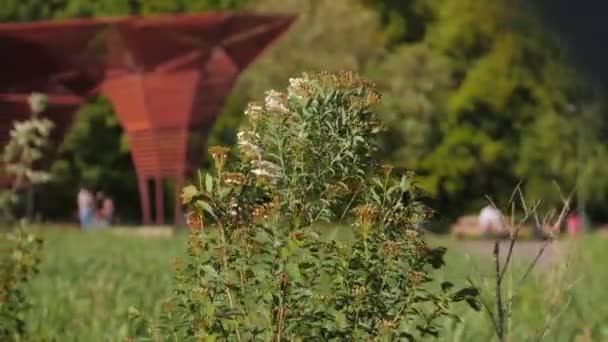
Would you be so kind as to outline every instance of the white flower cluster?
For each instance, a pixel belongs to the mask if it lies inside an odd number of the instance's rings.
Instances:
[[[35,146],[39,146],[43,145],[50,133],[54,125],[49,119],[31,119],[23,122],[15,122],[13,129],[9,132],[11,140],[15,140],[16,143],[20,145],[28,144],[31,140]]]
[[[263,111],[264,111],[262,106],[256,103],[249,103],[244,113],[249,119],[252,123],[258,120],[263,113]]]
[[[265,103],[266,110],[278,112],[285,113],[289,111],[286,105],[286,96],[280,92],[273,90],[271,90],[266,92]]]
[[[32,113],[36,115],[41,113],[46,110],[48,103],[48,97],[45,95],[41,93],[33,92],[28,98],[28,102]]]
[[[14,175],[21,175],[33,183],[41,183],[46,182],[50,179],[50,175],[46,172],[33,170],[31,168],[32,164],[43,157],[42,149],[47,145],[49,136],[54,125],[50,120],[42,118],[33,118],[22,122],[15,122],[13,128],[9,133],[10,139],[3,152],[2,157],[5,164],[6,173]]]
[[[259,135],[255,133],[250,131],[245,132],[241,132],[237,133],[237,142],[239,149],[247,158],[252,159],[261,159],[263,151],[261,147],[255,142],[259,140]]]
[[[293,97],[299,99],[301,99],[309,95],[309,92],[311,88],[310,80],[303,78],[289,78],[289,85],[287,89],[289,97]]]
[[[253,167],[251,171],[256,177],[265,178],[270,180],[274,183],[283,177],[283,173],[281,167],[274,163],[263,159],[263,149],[256,143],[260,139],[259,135],[251,131],[242,132],[242,131],[237,134],[237,143],[241,152],[246,158],[250,160]]]
[[[255,175],[259,177],[269,178],[271,181],[275,182],[283,178],[283,173],[282,168],[278,165],[272,162],[264,160],[253,160],[252,163],[255,168],[251,172]]]

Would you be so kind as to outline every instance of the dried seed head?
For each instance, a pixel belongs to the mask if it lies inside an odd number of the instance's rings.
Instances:
[[[266,109],[272,112],[281,113],[285,113],[289,112],[289,111],[286,105],[287,101],[287,98],[285,94],[279,92],[274,90],[266,91],[265,106]]]
[[[192,211],[187,214],[186,221],[186,223],[188,227],[191,231],[199,231],[204,229],[204,225],[203,216],[195,211]]]
[[[410,283],[414,286],[420,285],[422,282],[426,280],[427,276],[424,272],[411,270],[407,272],[407,278]]]
[[[391,174],[394,168],[391,164],[385,163],[386,164],[382,164],[381,168],[384,176],[387,177]]]
[[[257,103],[253,102],[252,102],[247,105],[246,111],[245,109],[245,114],[249,119],[250,123],[255,124],[262,116],[264,111],[263,106]]]
[[[252,131],[242,131],[237,134],[237,142],[240,151],[246,159],[255,160],[262,158],[263,150],[258,144],[259,138],[257,134]]]
[[[226,184],[237,185],[241,185],[245,184],[246,176],[241,173],[233,172],[229,172],[231,173],[227,173],[223,174],[223,179]]]
[[[33,114],[36,115],[41,113],[46,110],[46,109],[48,105],[48,97],[45,95],[41,93],[33,92],[28,98],[28,103]]]
[[[195,255],[201,255],[201,254],[203,250],[203,242],[198,235],[199,234],[190,234],[188,242],[189,250]]]
[[[230,150],[229,148],[221,146],[213,146],[209,148],[209,153],[211,154],[215,164],[216,170],[221,173],[225,164],[227,157],[228,153]]]

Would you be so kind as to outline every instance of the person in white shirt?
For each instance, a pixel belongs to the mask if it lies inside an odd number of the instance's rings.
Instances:
[[[488,205],[483,208],[479,214],[478,218],[479,226],[481,231],[484,235],[495,234],[500,234],[503,230],[503,221],[501,212],[498,209],[491,205]]]

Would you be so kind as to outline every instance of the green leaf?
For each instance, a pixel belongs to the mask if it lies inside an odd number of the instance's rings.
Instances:
[[[445,292],[449,291],[454,285],[454,284],[448,281],[444,281],[446,282],[442,282],[441,285],[442,290]]]
[[[475,297],[468,297],[464,300],[476,311],[479,312],[481,309],[481,302],[478,296]]]
[[[381,204],[382,202],[381,198],[380,197],[375,191],[373,188],[370,188],[370,192],[372,196],[374,201],[378,204]]]
[[[432,267],[436,269],[441,268],[444,264],[445,266],[444,256],[446,251],[446,247],[438,247],[430,250],[427,256],[428,263],[429,262],[432,266]]]
[[[206,317],[210,318],[214,316],[216,309],[215,305],[211,302],[208,302],[208,301],[203,304],[203,311]]]
[[[198,193],[198,189],[193,185],[189,185],[183,188],[181,196],[182,200],[182,204],[189,204],[192,200]]]
[[[217,217],[213,210],[211,206],[207,201],[199,200],[197,201],[196,202],[196,207],[200,210],[204,210],[202,211],[206,212],[214,218],[217,219]]]
[[[339,329],[343,329],[347,327],[347,322],[346,317],[343,312],[342,312],[339,311],[334,313],[334,319]]]
[[[137,318],[140,316],[140,312],[137,308],[133,306],[129,306],[128,311],[128,317],[131,319]]]
[[[302,279],[302,275],[301,274],[298,265],[295,263],[290,263],[292,262],[288,263],[287,264],[285,268],[291,282],[300,283]]]
[[[209,194],[211,194],[213,191],[213,179],[211,175],[210,174],[206,174],[205,177],[205,191]]]
[[[382,181],[377,177],[376,177],[372,179],[372,182],[380,188],[384,188],[384,185]]]
[[[468,287],[460,290],[456,292],[453,296],[454,300],[459,301],[457,300],[462,300],[469,297],[475,297],[479,295],[479,290],[476,288],[472,287]]]
[[[400,183],[400,187],[403,192],[409,191],[411,186],[411,182],[409,180],[406,176],[402,176],[401,179]]]

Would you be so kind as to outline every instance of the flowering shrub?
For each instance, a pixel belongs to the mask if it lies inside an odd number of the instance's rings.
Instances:
[[[20,341],[26,337],[26,323],[22,318],[24,310],[29,307],[21,288],[38,269],[42,245],[42,241],[33,234],[26,232],[24,221],[17,228],[11,231],[4,228],[0,230],[0,341]],[[39,114],[45,110],[47,103],[47,97],[41,94],[33,93],[28,100],[32,114],[28,120],[14,123],[14,127],[10,133],[10,140],[4,148],[2,156],[5,176],[9,176],[12,182],[10,187],[0,192],[0,206],[2,210],[3,221],[8,222],[13,220],[12,208],[17,198],[17,191],[27,183],[34,184],[48,181],[49,175],[44,171],[33,169],[34,163],[42,158],[44,149],[48,145],[53,123],[44,118],[40,118]]]
[[[13,128],[10,132],[10,139],[4,148],[2,155],[2,161],[4,168],[4,175],[10,178],[12,182],[11,187],[0,192],[0,205],[4,221],[9,221],[13,219],[12,208],[17,199],[16,195],[18,190],[28,183],[33,184],[43,183],[50,180],[50,174],[46,171],[34,169],[34,164],[43,157],[44,150],[49,144],[50,135],[54,125],[51,121],[39,115],[45,110],[47,103],[47,99],[45,95],[37,93],[33,93],[28,99],[32,115],[29,119],[21,122],[15,122]]]
[[[263,104],[250,104],[246,111],[249,123],[248,128],[238,134],[238,153],[231,155],[227,148],[215,147],[209,149],[215,162],[215,174],[201,176],[199,184],[185,187],[182,201],[192,208],[187,220],[191,230],[187,261],[175,260],[176,276],[175,296],[166,303],[164,316],[157,322],[151,322],[134,309],[131,313],[136,322],[134,334],[153,334],[157,339],[242,341],[415,339],[438,334],[437,320],[450,315],[450,303],[465,300],[477,308],[476,290],[468,288],[453,292],[451,283],[435,284],[431,270],[442,266],[445,249],[431,247],[426,244],[418,227],[426,219],[428,211],[417,199],[417,189],[410,175],[396,176],[389,165],[380,165],[373,157],[376,150],[375,137],[383,128],[371,108],[381,98],[369,82],[352,73],[322,73],[291,80],[286,93],[269,91]],[[325,238],[319,232],[319,222],[329,222],[353,232],[354,240],[351,244]]]

